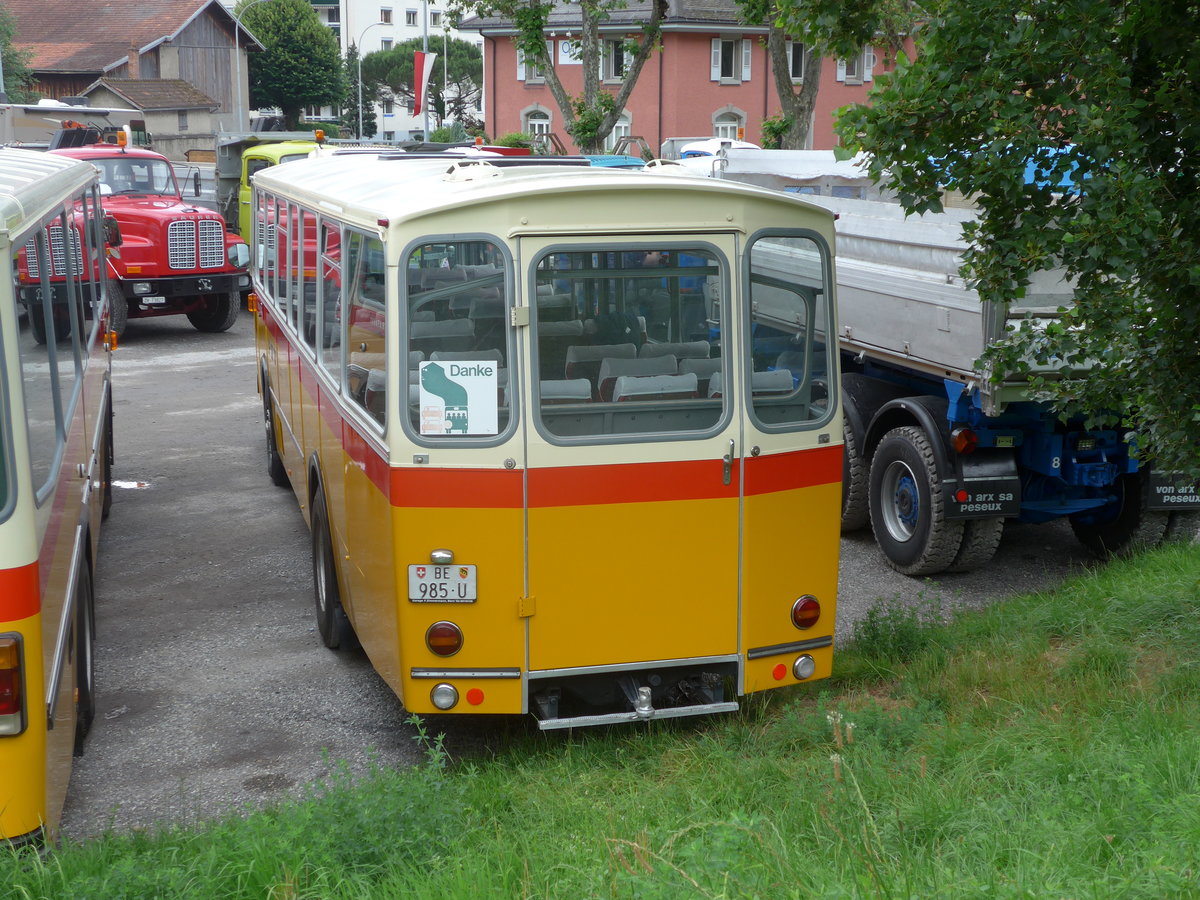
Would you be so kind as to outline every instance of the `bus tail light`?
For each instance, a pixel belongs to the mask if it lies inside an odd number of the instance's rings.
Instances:
[[[810,628],[817,623],[821,614],[820,602],[813,595],[804,595],[795,602],[791,610],[791,618],[793,623],[798,629],[805,630]]]
[[[20,639],[14,636],[0,637],[0,736],[18,735],[24,730],[25,718],[23,680],[22,649]]]
[[[955,452],[959,454],[970,454],[977,448],[979,439],[977,434],[969,428],[963,427],[958,427],[951,434],[951,443]]]
[[[458,702],[458,694],[457,690],[453,685],[446,683],[438,683],[432,690],[430,695],[431,701],[435,707],[440,710],[448,710],[453,708]]]
[[[461,629],[455,624],[445,621],[441,621],[431,625],[426,634],[426,642],[429,649],[438,656],[446,657],[454,655],[461,649],[463,642],[463,635]]]

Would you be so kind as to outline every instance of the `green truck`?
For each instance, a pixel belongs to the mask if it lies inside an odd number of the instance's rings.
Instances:
[[[252,218],[250,214],[251,178],[258,171],[278,164],[306,158],[321,145],[313,132],[241,132],[237,133],[222,133],[217,140],[215,168],[217,209],[224,217],[230,230],[237,232],[246,242],[250,243]]]

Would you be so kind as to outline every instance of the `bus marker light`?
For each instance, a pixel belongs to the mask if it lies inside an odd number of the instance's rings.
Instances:
[[[778,663],[774,668],[772,673],[775,680],[780,682],[785,677],[787,670],[786,666],[782,663]]]
[[[258,295],[254,292],[250,292],[247,297],[247,308],[250,313],[258,313]]]
[[[453,708],[458,702],[458,693],[456,689],[453,685],[446,683],[438,683],[432,690],[430,695],[431,701],[436,708],[440,710],[448,710]]]
[[[804,630],[810,628],[818,622],[821,612],[820,605],[816,598],[811,595],[804,595],[795,602],[791,610],[792,623],[798,628]]]
[[[21,656],[19,641],[13,637],[0,638],[0,735],[15,735],[23,732],[23,706]]]
[[[118,335],[116,331],[105,331],[104,342],[105,348],[109,351],[115,351],[118,346]]]
[[[463,634],[457,625],[446,621],[441,621],[431,625],[426,634],[426,642],[429,649],[439,656],[445,657],[453,655],[461,649],[463,642]]]
[[[478,706],[482,704],[484,700],[484,692],[478,688],[471,688],[466,695],[466,699],[469,704],[474,706]]]
[[[811,677],[814,673],[816,669],[815,661],[809,654],[803,654],[797,658],[793,664],[793,673],[798,680],[805,680]]]

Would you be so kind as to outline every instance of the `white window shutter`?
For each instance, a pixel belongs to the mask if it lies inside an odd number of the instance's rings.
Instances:
[[[722,42],[720,38],[714,38],[711,42],[711,51],[710,80],[719,82],[721,77],[721,54]]]
[[[517,80],[522,81],[526,81],[526,66],[523,51],[519,48],[517,48]]]
[[[863,67],[863,79],[864,83],[873,81],[873,68],[877,63],[877,58],[872,48],[868,49],[864,52]]]
[[[840,82],[845,82],[846,78],[846,61],[843,59],[838,59],[836,66],[836,80]]]
[[[741,82],[749,82],[751,79],[751,67],[753,44],[753,40],[744,37],[741,41],[742,58],[741,73]]]

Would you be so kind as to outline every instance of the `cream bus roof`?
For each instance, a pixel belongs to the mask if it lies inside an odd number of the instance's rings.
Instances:
[[[676,191],[693,196],[701,193],[717,203],[724,197],[753,195],[775,204],[804,208],[824,216],[829,214],[794,197],[745,184],[672,173],[670,177],[649,172],[561,165],[536,165],[492,166],[487,161],[434,159],[399,159],[382,156],[348,155],[298,161],[256,173],[255,187],[277,192],[349,219],[375,224],[382,218],[393,224],[450,208],[521,196],[576,192],[581,189],[624,192],[653,190]],[[644,211],[634,210],[631,226]]]
[[[81,189],[97,177],[96,168],[89,163],[52,154],[2,146],[0,150],[0,230],[9,234],[23,228],[24,223],[39,219],[60,204],[63,196]]]

